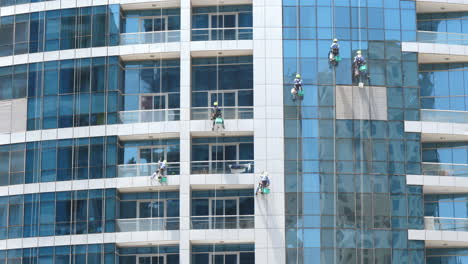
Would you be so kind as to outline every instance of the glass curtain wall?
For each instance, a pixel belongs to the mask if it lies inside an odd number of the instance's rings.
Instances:
[[[369,1],[327,0],[314,2],[283,0],[283,34],[285,158],[285,190],[287,263],[424,263],[424,242],[407,240],[407,229],[423,229],[422,188],[406,186],[405,174],[421,173],[420,162],[420,138],[418,134],[404,133],[404,120],[419,120],[419,112],[417,70],[417,55],[401,52],[401,41],[416,41],[415,3],[411,1]],[[387,120],[335,120],[335,85],[351,89],[352,83],[352,59],[360,49],[366,57],[371,78],[370,85],[385,87],[387,96]],[[305,92],[304,100],[295,103],[291,99],[290,92],[295,74],[301,73]],[[333,38],[339,39],[342,61],[334,68],[328,64],[328,52]]]
[[[179,246],[155,246],[151,247],[125,247],[118,248],[118,259],[120,264],[136,264],[134,263],[143,264],[179,264]]]
[[[160,9],[133,11],[126,11],[122,13],[121,45],[132,44],[155,43],[180,41],[180,9],[172,9]]]
[[[117,115],[119,102],[119,57],[98,57],[96,58],[55,61],[40,63],[28,64],[28,71],[27,80],[21,82],[21,87],[27,84],[28,112],[27,130],[49,129],[56,128],[112,124],[116,124],[118,119]],[[17,76],[13,75],[14,81]]]
[[[32,142],[0,146],[0,185],[5,186],[9,185],[59,181],[79,180],[105,178],[112,178],[116,177],[117,156],[117,137],[97,137],[93,138],[88,138]]]
[[[77,263],[108,264],[120,263],[121,264],[179,264],[179,246],[175,245],[167,246],[135,247],[118,247],[114,244],[95,244],[67,246],[45,247],[28,248],[9,250],[0,250],[0,263],[54,263],[58,264]]]
[[[4,239],[66,235],[99,233],[110,232],[115,232],[116,206],[116,189],[99,189],[93,190],[41,193],[22,195],[0,197],[0,203],[1,211],[6,213],[0,215],[0,238]]]
[[[179,175],[180,171],[180,143],[178,139],[163,139],[159,140],[126,141],[120,142],[119,149],[119,156],[118,177],[150,176],[157,170],[158,162],[165,160],[167,161],[166,175]]]
[[[90,244],[88,245],[62,246],[52,247],[44,247],[28,248],[9,250],[0,250],[0,263],[54,263],[58,264],[75,263],[84,263],[103,264],[116,263],[116,244]]]
[[[193,191],[192,196],[191,229],[197,229],[254,229],[254,195],[251,189],[245,190],[225,190]]]
[[[448,142],[444,143],[424,143],[422,146],[422,168],[423,174],[429,175],[452,176],[459,176],[463,177],[466,176],[468,169],[468,146],[466,142]]]
[[[118,232],[152,231],[159,230],[179,230],[179,207],[180,203],[179,198],[179,192],[174,192],[161,191],[159,192],[125,193],[119,193],[119,213],[117,229]]]
[[[252,26],[253,26],[252,7],[251,5],[233,5],[229,6],[219,6],[197,7],[192,8],[192,41],[226,40],[239,40],[252,39],[253,35],[253,31]]]
[[[209,119],[211,108],[214,102],[218,102],[223,114],[223,118],[228,119],[253,119],[253,56],[242,56],[241,57],[197,58],[192,59],[192,119],[199,120]]]
[[[223,245],[192,245],[191,251],[192,253],[192,264],[205,264],[209,263],[216,264],[220,263],[229,264],[235,264],[239,263],[246,264],[254,264],[255,262],[254,244],[227,244]]]
[[[50,1],[54,1],[52,0],[0,0],[0,7],[7,6],[23,4],[32,3],[41,2]]]
[[[205,174],[228,173],[253,173],[254,161],[254,150],[253,137],[224,137],[220,138],[192,138],[192,163],[191,168],[192,174]],[[236,172],[238,168],[240,171]]]
[[[421,89],[421,108],[424,109],[447,110],[460,111],[468,111],[468,63],[448,63],[446,64],[421,64],[419,71],[419,82]]]
[[[180,62],[177,58],[170,60],[162,60],[140,61],[128,62],[123,65],[123,103],[121,107],[119,115],[121,123],[151,122],[170,121],[176,121],[180,119]]]
[[[0,24],[0,56],[6,56],[30,53],[71,49],[110,46],[114,46],[119,44],[120,25],[120,5],[110,5],[108,6],[100,6],[55,10],[0,17]]]

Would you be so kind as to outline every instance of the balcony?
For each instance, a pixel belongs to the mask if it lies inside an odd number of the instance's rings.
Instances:
[[[422,165],[422,171],[423,175],[440,176],[466,177],[468,176],[468,166],[467,164],[463,164],[441,163],[435,163],[423,162]]]
[[[127,232],[150,231],[174,230],[179,230],[179,217],[167,217],[163,218],[147,218],[125,219],[116,219],[117,228],[117,232]]]
[[[253,107],[222,107],[221,109],[223,118],[226,119],[253,119]],[[192,108],[191,119],[194,120],[209,120],[211,117],[211,109],[213,109],[208,107],[202,108],[197,108],[199,107],[195,108]]]
[[[439,122],[454,123],[468,123],[468,111],[462,111],[442,110],[426,109],[422,109],[421,112],[421,121]]]
[[[169,31],[143,32],[129,33],[120,33],[120,45],[126,45],[147,44],[161,43],[176,42],[180,42],[180,30],[171,30]]]
[[[117,176],[120,177],[132,177],[147,176],[151,176],[158,168],[158,163],[144,163],[140,164],[126,164],[118,165]],[[167,167],[166,176],[175,175],[180,175],[180,163],[172,163],[168,162]]]
[[[191,173],[194,174],[235,174],[254,173],[254,160],[236,160],[238,161],[232,160],[234,161],[195,161],[191,162]]]
[[[426,216],[425,219],[425,229],[428,230],[452,231],[464,231],[464,232],[468,231],[468,219],[466,218],[456,218],[438,217]]]
[[[192,29],[192,41],[202,41],[223,40],[253,40],[253,27],[238,27],[236,28],[214,28]]]
[[[180,120],[180,109],[164,109],[162,110],[145,110],[129,111],[125,111],[119,112],[119,122],[122,124],[145,123],[150,122],[157,122],[176,121]]]
[[[418,31],[417,34],[417,41],[423,43],[445,44],[452,45],[468,45],[468,34],[454,33],[443,32],[425,31]]]
[[[236,215],[232,216],[191,216],[191,229],[253,229],[255,224],[254,215]]]

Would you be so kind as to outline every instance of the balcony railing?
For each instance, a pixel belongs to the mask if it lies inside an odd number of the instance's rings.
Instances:
[[[148,44],[155,43],[178,42],[180,42],[180,30],[173,30],[171,31],[145,32],[125,33],[120,33],[120,45]]]
[[[237,215],[233,216],[191,216],[191,229],[253,229],[255,225],[255,220],[253,215]]]
[[[422,109],[421,112],[421,121],[441,122],[458,123],[468,123],[468,111],[462,111],[442,110],[426,109]]]
[[[422,169],[423,175],[443,176],[466,177],[468,176],[468,166],[467,164],[463,164],[441,163],[435,163],[423,162],[422,165]]]
[[[454,33],[443,32],[425,31],[418,31],[417,34],[417,38],[418,42],[427,43],[445,44],[456,45],[468,45],[468,34]]]
[[[149,231],[172,230],[179,230],[179,217],[168,217],[164,218],[147,218],[125,219],[116,219],[117,227],[117,232],[128,232]]]
[[[426,216],[425,219],[425,229],[428,230],[433,230],[454,231],[468,231],[468,218],[456,218],[438,217]]]
[[[140,123],[151,122],[179,121],[180,119],[180,109],[164,109],[162,110],[145,110],[129,111],[125,111],[119,112],[119,122],[122,124]]]
[[[254,173],[254,160],[240,160],[238,161],[195,161],[191,163],[191,174],[225,174],[229,173],[231,174]]]
[[[221,28],[223,29],[217,28],[211,29],[207,28],[203,29],[192,29],[192,41],[199,41],[222,40],[249,40],[253,39],[253,27],[239,27],[237,28]]]
[[[147,176],[151,176],[158,168],[158,163],[142,163],[140,164],[126,164],[118,165],[118,177],[132,177]],[[180,163],[167,163],[166,175],[170,177],[172,175],[180,175]]]
[[[253,107],[223,107],[221,108],[222,116],[225,119],[253,119]],[[205,107],[207,108],[192,108],[191,111],[191,119],[194,120],[208,120],[211,118],[211,114],[212,108],[211,108]]]

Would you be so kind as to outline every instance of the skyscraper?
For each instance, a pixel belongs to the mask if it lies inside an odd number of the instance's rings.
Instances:
[[[458,0],[54,0],[0,0],[0,263],[107,264],[256,264],[364,264],[468,264],[468,133],[468,86],[468,1]],[[255,192],[264,174],[271,180],[268,188]],[[330,54],[334,38],[340,52]]]

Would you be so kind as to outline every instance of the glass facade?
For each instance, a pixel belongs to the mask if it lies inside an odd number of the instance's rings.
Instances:
[[[253,25],[252,6],[248,5],[232,5],[228,6],[220,6],[194,7],[192,10],[192,41],[224,40],[243,40],[252,39],[253,35],[253,31],[252,27]]]
[[[421,64],[419,71],[419,82],[421,89],[421,108],[424,109],[448,110],[461,111],[468,111],[468,90],[464,91],[468,88],[468,66],[463,63],[445,63],[443,64]]]
[[[254,228],[254,195],[252,189],[246,189],[242,190],[228,190],[192,191],[191,228],[194,229],[241,229]]]
[[[192,264],[220,263],[231,264],[241,263],[244,264],[255,264],[254,244],[228,244],[226,245],[192,245]]]
[[[4,16],[0,18],[0,34],[2,37],[0,41],[0,56],[6,56],[30,53],[71,49],[110,46],[114,46],[119,44],[120,25],[120,9],[119,5],[111,5],[109,6],[100,6],[44,11],[11,16]]]
[[[240,57],[226,57],[196,58],[192,60],[192,119],[200,119],[202,120],[209,119],[212,107],[214,102],[218,102],[219,106],[223,113],[225,119],[253,119],[253,56],[242,56]]]
[[[0,67],[0,100],[27,98],[28,109],[27,116],[27,130],[33,130],[110,124],[170,121],[180,120],[180,60],[158,60],[122,62],[118,57],[96,57],[94,58],[54,61]]]
[[[2,213],[0,216],[0,239],[30,237],[63,235],[100,233],[107,232],[115,232],[116,206],[116,189],[98,189],[91,190],[41,193],[22,195],[0,197],[0,210]]]
[[[47,247],[27,248],[11,250],[0,250],[0,263],[52,263],[61,264],[75,263],[112,264],[116,263],[127,264],[179,264],[179,246],[131,247],[118,247],[114,244],[109,243],[107,244],[96,244],[67,246]]]
[[[441,32],[458,33],[462,33],[464,34],[468,33],[468,12],[445,12],[443,13],[422,13],[417,15],[417,29],[423,31]]]
[[[238,165],[244,170],[240,173],[253,173],[254,161],[254,148],[253,137],[215,137],[210,138],[192,138],[192,164],[191,168],[192,174],[205,174],[228,173],[234,173],[233,168],[234,165]]]
[[[404,133],[404,120],[419,120],[419,93],[417,75],[418,67],[416,54],[401,52],[401,41],[416,41],[415,1],[353,1],[343,0],[305,1],[283,0],[283,52],[285,136],[285,206],[287,263],[424,263],[424,242],[408,240],[407,229],[423,229],[422,188],[418,186],[406,186],[405,174],[421,174],[420,134]],[[352,87],[352,60],[357,50],[361,50],[366,59],[371,78],[368,85],[385,87],[387,99],[387,120],[338,120],[335,114],[335,97],[336,85]],[[293,102],[289,93],[296,73],[301,73],[305,92],[304,100]],[[335,67],[330,67],[328,59],[329,48],[333,38],[339,38],[341,62]]]
[[[93,138],[69,139],[60,140],[40,141],[0,146],[0,153],[1,159],[0,164],[0,185],[8,185],[58,181],[79,180],[116,177],[117,153],[118,150],[117,137],[97,137]]]
[[[7,6],[23,4],[30,3],[42,2],[49,1],[54,1],[52,0],[1,0],[0,3],[0,7]]]
[[[404,131],[415,121],[468,124],[468,66],[461,57],[427,61],[428,56],[402,50],[416,42],[468,45],[468,12],[426,12],[430,1],[398,0],[281,0],[281,6],[246,1],[213,3],[199,1],[182,10],[178,1],[153,1],[94,6],[83,2],[84,7],[54,9],[56,3],[42,3],[50,0],[0,0],[0,131],[7,117],[16,123],[13,103],[26,104],[24,129],[9,127],[11,134],[0,134],[0,238],[8,250],[0,250],[0,264],[86,263],[155,264],[254,264],[256,250],[271,257],[284,247],[284,263],[363,264],[468,264],[468,252],[463,248],[433,248],[422,240],[411,240],[409,230],[468,231],[468,197],[466,193],[448,194],[429,193],[423,186],[407,184],[407,176],[432,175],[466,177],[468,173],[468,146],[464,141],[438,142],[437,138]],[[261,238],[231,241],[192,240],[180,249],[177,240],[230,231],[246,237],[264,220],[272,211],[279,221],[284,242],[255,245]],[[106,237],[105,244],[91,244],[13,249],[18,240],[59,236],[54,242],[69,236],[71,240],[89,235]],[[255,196],[255,182],[246,184],[246,179],[257,178],[267,164],[273,175],[284,167],[284,181],[273,187],[271,196]],[[360,50],[366,59],[370,79],[359,90],[353,72],[354,55]],[[224,132],[210,131],[212,107],[216,101],[227,123]],[[269,165],[264,150],[275,150],[275,146],[263,146],[273,138],[284,143],[284,151],[272,161],[285,166]],[[296,74],[302,75],[304,100],[292,100],[290,92]],[[334,37],[339,40],[341,60],[335,66],[329,63],[330,46]],[[268,119],[282,119],[284,130],[262,132],[263,120],[268,129],[274,129]],[[283,103],[269,97],[266,89],[283,89]],[[347,101],[354,116],[344,118],[339,111]],[[355,116],[358,107],[368,103],[368,117]],[[253,79],[277,73],[284,81],[262,80]],[[236,119],[251,119],[255,131],[242,131],[250,121]],[[267,62],[282,59],[282,70]],[[285,212],[277,212],[274,202],[281,204]],[[237,131],[230,131],[229,124],[237,123]],[[460,48],[449,48],[447,54],[459,52]],[[88,137],[104,130],[106,136]],[[350,92],[351,97],[342,98],[341,91]],[[94,56],[105,50],[110,56]],[[254,43],[254,20],[258,27]],[[384,91],[373,99],[373,91]],[[282,21],[273,16],[281,11]],[[263,202],[273,209],[264,211]],[[212,185],[201,186],[202,180]],[[260,50],[258,46],[276,51]]]
[[[13,79],[12,86],[2,87],[4,92],[8,92],[9,88],[16,91],[17,95],[24,95],[23,89],[27,88],[28,108],[28,121],[27,126],[28,130],[46,129],[95,125],[114,124],[118,123],[119,97],[119,77],[120,73],[118,57],[97,57],[99,58],[55,61],[8,67],[9,71],[4,77],[7,81]],[[18,76],[15,72],[20,69],[24,69],[23,73]],[[22,76],[21,82],[16,80]]]

